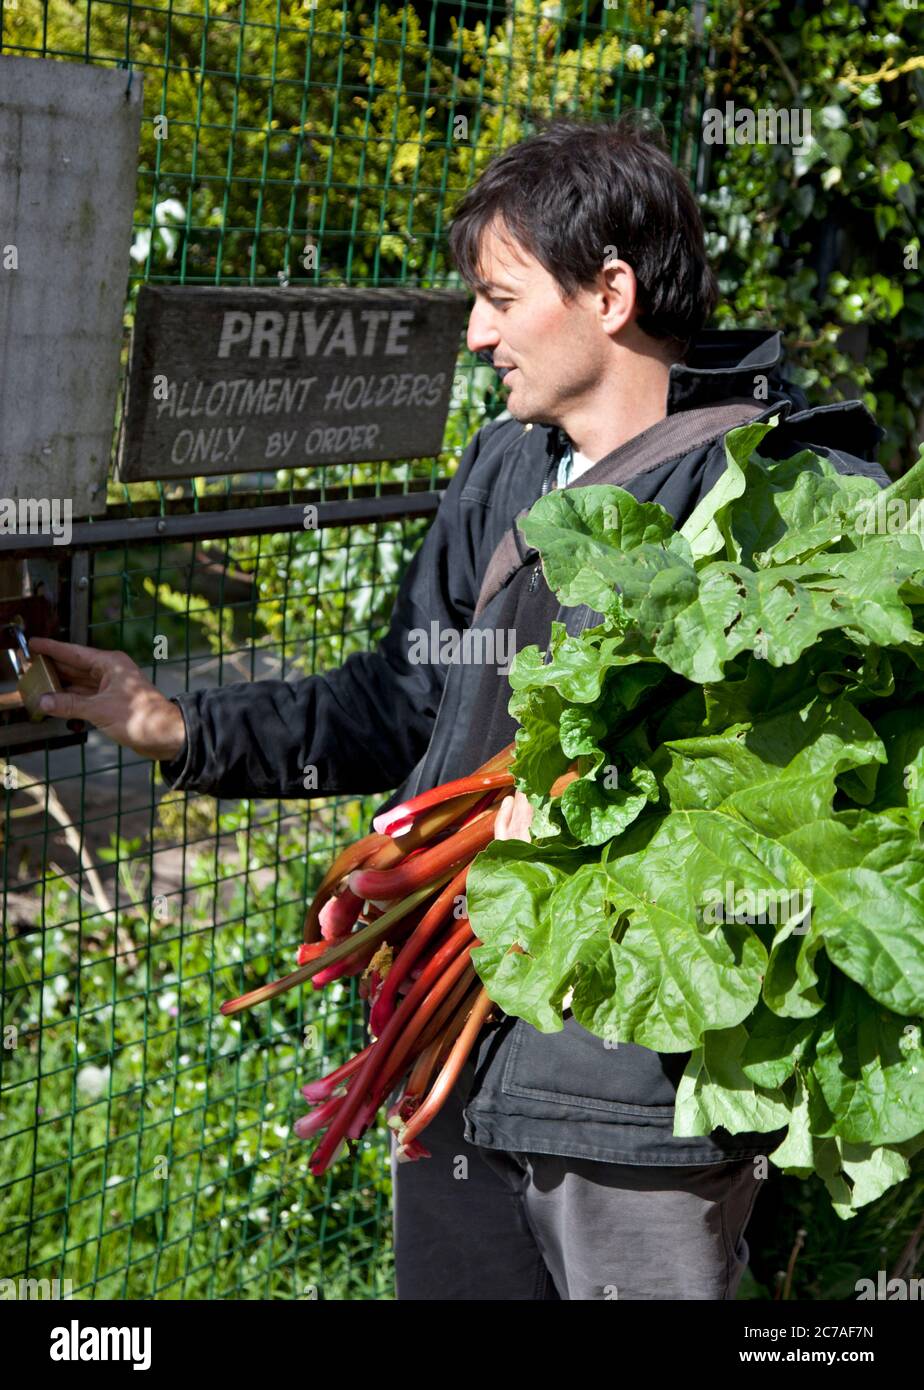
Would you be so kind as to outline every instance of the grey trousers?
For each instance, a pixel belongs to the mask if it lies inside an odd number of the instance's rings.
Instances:
[[[762,1183],[750,1158],[692,1167],[635,1166],[543,1154],[494,1150],[470,1144],[463,1138],[462,1095],[459,1085],[421,1138],[432,1157],[398,1164],[392,1144],[396,1292],[398,1300],[733,1300],[749,1256],[744,1232]]]

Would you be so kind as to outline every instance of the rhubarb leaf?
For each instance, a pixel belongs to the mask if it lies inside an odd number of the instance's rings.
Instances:
[[[677,1094],[675,1133],[787,1131],[771,1156],[784,1171],[823,1178],[836,1212],[844,1218],[909,1174],[907,1159],[924,1145],[921,1031],[924,1009],[924,455],[905,477],[885,489],[807,450],[790,459],[773,459],[776,418],[734,430],[726,438],[727,469],[677,533],[667,512],[607,486],[566,489],[539,500],[522,526],[563,605],[589,604],[605,618],[572,637],[557,624],[548,656],[530,648],[514,663],[511,712],[519,719],[517,777],[535,809],[533,843],[502,842],[480,856],[470,872],[472,924],[483,944],[474,959],[492,998],[541,1029],[558,1029],[566,997],[577,1021],[596,1035],[691,1057]],[[549,798],[551,784],[569,765],[577,775],[560,797]]]
[[[702,1046],[692,1052],[677,1090],[674,1133],[683,1136],[707,1135],[720,1125],[730,1133],[775,1131],[788,1125],[792,1103],[782,1088],[755,1085],[742,1069],[742,1056],[748,1037],[746,1027],[738,1026],[721,1032],[707,1032]]]
[[[808,1077],[831,1120],[825,1125],[816,1124],[815,1132],[823,1136],[836,1135],[851,1143],[894,1144],[924,1132],[924,1054],[921,1021],[914,1022],[878,1007],[861,988],[839,976],[829,998],[834,1019],[816,1041],[815,1057]]]

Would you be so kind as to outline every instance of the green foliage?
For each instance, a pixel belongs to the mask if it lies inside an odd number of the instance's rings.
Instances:
[[[493,1000],[543,1031],[559,1031],[566,1006],[591,1033],[663,1052],[692,1052],[676,1094],[675,1134],[787,1130],[769,1156],[789,1174],[822,1176],[837,1212],[846,1218],[910,1174],[908,1161],[924,1144],[921,1030],[924,1019],[924,855],[922,851],[924,738],[919,702],[924,684],[924,460],[884,492],[871,479],[842,476],[820,455],[767,463],[753,452],[773,428],[771,421],[736,429],[727,438],[728,471],[678,533],[664,509],[605,485],[548,493],[521,525],[561,603],[598,608],[604,621],[572,637],[556,623],[547,665],[535,646],[516,656],[509,712],[520,720],[513,771],[539,813],[531,842],[497,841],[476,859],[466,884],[473,930],[483,943],[471,957]],[[553,799],[549,789],[573,762],[578,777]]]
[[[716,146],[704,212],[723,297],[716,314],[717,326],[781,328],[796,369],[794,375],[812,400],[863,399],[886,431],[879,460],[895,476],[910,467],[924,433],[924,296],[921,280],[921,188],[924,164],[924,4],[874,0],[862,9],[846,0],[821,5],[765,0],[751,9],[724,4],[716,10],[710,32],[719,54],[705,105],[811,111],[811,141],[800,144],[727,144]]]
[[[4,1055],[4,1178],[0,1198],[7,1268],[72,1280],[76,1297],[147,1298],[391,1298],[390,1255],[369,1253],[388,1239],[387,1137],[383,1126],[359,1143],[353,1160],[318,1181],[307,1168],[308,1146],[293,1138],[290,1126],[304,1110],[298,1087],[348,1058],[359,1043],[355,981],[280,1002],[252,1017],[226,1020],[216,1013],[219,1002],[290,964],[300,930],[306,886],[315,887],[329,858],[331,823],[306,861],[304,831],[257,820],[249,802],[220,816],[221,849],[196,846],[193,821],[186,826],[187,866],[183,895],[158,903],[150,898],[150,860],[138,839],[115,838],[99,858],[119,861],[123,903],[111,925],[92,915],[78,944],[61,890],[60,925],[13,944],[6,979],[9,1020],[17,1022],[20,1045]],[[346,814],[337,833],[351,839],[360,830],[358,818]]]

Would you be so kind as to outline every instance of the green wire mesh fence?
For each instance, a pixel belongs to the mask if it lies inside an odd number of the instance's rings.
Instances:
[[[355,979],[224,1020],[219,1002],[291,967],[306,904],[335,850],[367,829],[376,798],[234,801],[169,792],[155,767],[93,732],[83,744],[7,757],[2,774],[2,1092],[0,1096],[0,1278],[57,1281],[76,1298],[391,1298],[387,1135],[379,1128],[322,1181],[308,1174],[306,1146],[291,1135],[302,1082],[339,1064],[364,1043]],[[691,170],[711,17],[702,5],[489,3],[341,4],[317,0],[0,0],[0,53],[98,64],[144,75],[144,107],[123,349],[126,353],[139,284],[460,286],[447,261],[445,235],[453,204],[496,150],[529,133],[536,118],[563,111],[610,118],[629,106],[651,108],[664,125],[675,160]],[[127,651],[166,693],[265,677],[297,677],[334,667],[384,632],[396,586],[461,451],[482,420],[503,410],[492,371],[461,353],[442,455],[431,459],[294,469],[182,483],[109,484],[105,521],[124,521],[124,537],[91,545],[89,645]],[[311,501],[348,503],[335,524],[310,532],[270,524],[234,533],[239,509]],[[201,536],[139,544],[130,528],[140,517],[199,514]],[[368,498],[394,498],[389,517],[371,515]]]

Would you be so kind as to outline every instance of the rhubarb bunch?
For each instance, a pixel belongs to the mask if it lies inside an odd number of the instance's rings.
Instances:
[[[307,912],[295,971],[222,1005],[222,1014],[231,1015],[278,996],[310,980],[315,988],[352,975],[361,975],[360,994],[369,1003],[371,1043],[348,1062],[302,1088],[311,1110],[294,1127],[299,1138],[319,1139],[309,1164],[314,1175],[322,1175],[350,1143],[366,1132],[391,1094],[399,1092],[388,1112],[388,1123],[396,1132],[400,1162],[430,1156],[420,1137],[443,1105],[493,1008],[469,958],[479,944],[465,912],[465,883],[475,856],[492,841],[499,804],[514,792],[513,743],[469,776],[432,789],[375,818],[375,831],[343,850],[330,866]]]

